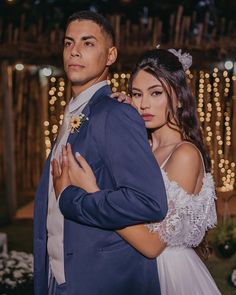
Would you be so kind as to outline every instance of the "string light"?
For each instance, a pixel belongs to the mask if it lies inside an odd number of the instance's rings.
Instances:
[[[231,151],[232,145],[232,133],[231,129],[232,121],[232,107],[229,95],[230,94],[231,82],[227,69],[222,72],[216,67],[213,70],[212,74],[201,71],[199,73],[195,73],[195,77],[199,75],[197,90],[197,111],[206,142],[209,149],[212,165],[212,172],[214,176],[218,190],[225,191],[233,190],[235,183],[235,164],[232,160],[232,155]],[[186,73],[189,83],[190,81],[190,70]],[[232,76],[232,80],[236,80],[236,76]],[[193,89],[196,85],[192,85]]]
[[[52,142],[55,138],[58,132],[59,128],[59,127],[62,123],[64,110],[66,103],[64,95],[65,93],[65,82],[63,78],[50,77],[49,80],[50,87],[48,93],[48,101],[49,107],[48,120],[44,122],[45,131],[44,132],[45,138],[45,142],[46,158],[50,152],[51,148],[51,144]]]
[[[236,81],[236,76],[232,76],[227,70],[220,71],[216,66],[211,73],[202,71],[196,72],[186,71],[188,81],[192,89],[196,89],[197,105],[197,110],[206,143],[210,152],[212,167],[212,171],[217,187],[218,191],[229,191],[234,189],[235,183],[235,164],[232,158],[232,101],[230,96],[232,84],[232,81]],[[49,77],[49,82],[50,86],[49,93],[49,106],[55,108],[50,110],[48,120],[44,122],[45,132],[45,145],[47,154],[50,152],[52,139],[55,137],[63,120],[63,113],[66,102],[64,95],[65,93],[65,83],[63,78]],[[115,72],[109,76],[107,83],[110,85],[113,92],[121,92],[126,93],[129,79],[130,79],[130,73],[121,73]]]
[[[24,65],[19,63],[20,64],[16,64],[15,67],[15,69],[18,71],[22,71],[24,69]]]
[[[225,62],[225,66],[224,64],[226,70],[231,70],[233,67],[233,62],[229,60]]]
[[[42,75],[47,77],[52,75],[52,69],[49,67],[45,68],[44,67],[41,71]]]
[[[130,73],[124,73],[118,74],[120,73],[114,73],[113,75],[108,78],[108,85],[110,85],[112,89],[112,92],[116,92],[118,91],[126,93],[128,84],[128,81],[130,77]]]

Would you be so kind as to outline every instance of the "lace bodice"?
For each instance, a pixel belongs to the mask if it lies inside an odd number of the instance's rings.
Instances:
[[[203,179],[202,187],[199,193],[195,195],[193,194],[189,194],[174,181],[169,180],[167,173],[161,168],[162,173],[166,189],[168,201],[168,210],[166,218],[160,223],[154,223],[147,225],[151,231],[158,231],[161,239],[168,244],[166,246],[173,246],[194,247],[201,243],[207,229],[214,227],[217,221],[215,202],[216,197],[214,183],[213,179],[210,173],[206,173]]]

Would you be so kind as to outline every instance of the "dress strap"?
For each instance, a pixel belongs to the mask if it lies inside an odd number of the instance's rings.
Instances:
[[[206,173],[205,164],[203,158],[203,157],[200,151],[196,146],[196,145],[188,141],[181,141],[180,143],[176,144],[172,151],[170,153],[167,157],[163,162],[160,167],[160,168],[164,168],[164,167],[172,155],[178,147],[185,143],[192,145],[199,153],[201,158],[204,170],[204,176]]]
[[[173,149],[164,161],[163,161],[160,167],[160,168],[164,168],[164,167],[168,161],[169,159],[172,155],[174,151]]]

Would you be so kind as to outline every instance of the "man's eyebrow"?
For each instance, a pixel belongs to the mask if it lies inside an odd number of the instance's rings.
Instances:
[[[80,39],[83,41],[85,41],[89,39],[93,39],[97,40],[97,38],[96,37],[92,35],[87,35],[89,36],[84,36]]]
[[[81,37],[81,40],[84,41],[91,39],[97,40],[97,38],[96,37],[92,35],[87,35],[89,36],[85,36]],[[74,38],[73,38],[69,36],[65,36],[64,38],[64,42],[65,40],[69,40],[73,42],[75,41]]]
[[[64,38],[64,42],[66,39],[74,42],[74,39],[72,37],[66,36]]]

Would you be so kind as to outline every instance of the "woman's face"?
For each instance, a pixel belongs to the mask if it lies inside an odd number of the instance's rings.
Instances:
[[[132,86],[132,93],[131,91],[132,99],[132,104],[138,111],[143,118],[144,119],[146,128],[151,129],[156,129],[164,126],[167,122],[166,109],[167,111],[167,95],[160,81],[158,80],[152,75],[141,69],[136,75],[133,81]]]

